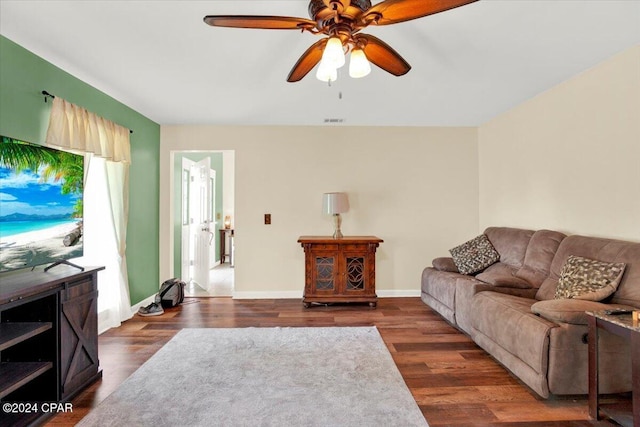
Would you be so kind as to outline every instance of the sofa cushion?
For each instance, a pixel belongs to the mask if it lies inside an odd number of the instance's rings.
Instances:
[[[432,297],[444,306],[451,310],[454,310],[455,287],[456,281],[459,277],[465,277],[457,273],[441,271],[431,268],[424,268],[422,275],[422,292],[431,296]]]
[[[565,238],[560,244],[552,262],[549,276],[542,284],[536,296],[537,300],[545,300],[554,299],[557,282],[562,268],[569,255],[575,255],[606,262],[621,262],[626,264],[625,272],[616,291],[608,302],[640,307],[640,249],[640,243],[574,235]]]
[[[596,301],[600,301],[606,298],[615,292],[620,282],[626,266],[624,263],[609,263],[572,255],[567,258],[562,268],[555,295],[555,299],[578,299]]]
[[[476,276],[477,279],[483,282],[491,284],[495,286],[525,289],[532,288],[531,284],[524,280],[515,276],[516,269],[501,262],[499,262],[490,266],[484,271]]]
[[[522,267],[517,271],[516,276],[527,281],[537,288],[548,277],[552,261],[560,243],[567,235],[556,231],[546,230],[539,230],[534,233],[527,247]]]
[[[441,257],[435,258],[432,262],[432,266],[437,270],[442,271],[455,272],[459,272],[453,260],[453,258],[449,257]]]
[[[495,263],[500,259],[500,255],[495,249],[489,240],[486,235],[482,234],[460,245],[455,247],[450,250],[451,255],[456,266],[461,274],[472,274],[480,271]]]
[[[618,253],[616,257],[616,262],[622,262],[626,263],[626,267],[625,272],[616,291],[611,298],[610,303],[628,305],[636,308],[640,308],[640,243],[627,243]]]
[[[543,317],[548,320],[556,322],[560,322],[578,325],[587,325],[587,318],[586,311],[597,311],[611,308],[611,305],[593,301],[572,299],[566,299],[564,300],[553,300],[539,301],[531,306],[531,311]]]
[[[533,230],[505,227],[488,227],[484,232],[487,236],[494,247],[500,255],[500,262],[518,268],[522,266],[527,248],[531,238],[534,234]]]
[[[484,291],[476,294],[473,298],[473,309],[471,315],[471,323],[478,333],[482,334],[498,346],[523,362],[536,372],[541,373],[546,372],[548,364],[548,354],[549,332],[556,324],[532,313],[531,307],[535,300],[489,291]]]

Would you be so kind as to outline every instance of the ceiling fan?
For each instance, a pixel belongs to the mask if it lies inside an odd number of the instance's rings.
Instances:
[[[287,78],[287,82],[297,82],[303,78],[320,62],[316,77],[323,81],[331,82],[337,80],[337,69],[345,65],[345,53],[351,53],[349,72],[350,76],[356,78],[369,74],[371,68],[369,62],[396,76],[401,76],[407,73],[412,67],[393,49],[379,38],[359,32],[370,25],[387,25],[411,20],[438,13],[477,1],[478,0],[385,0],[372,6],[371,0],[310,0],[308,8],[309,16],[313,19],[277,16],[233,15],[209,15],[204,17],[204,22],[211,26],[262,29],[277,29],[307,31],[313,34],[325,36],[306,50],[293,67]]]

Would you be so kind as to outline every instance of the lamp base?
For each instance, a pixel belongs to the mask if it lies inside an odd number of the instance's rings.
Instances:
[[[341,217],[339,213],[333,215],[334,219],[334,233],[332,237],[335,239],[339,239],[344,237],[341,231],[341,221],[342,223]]]

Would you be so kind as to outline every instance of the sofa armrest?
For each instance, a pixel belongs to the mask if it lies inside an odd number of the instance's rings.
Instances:
[[[495,281],[489,283],[495,287],[503,288],[524,289],[533,289],[532,285],[524,280],[513,277],[514,278],[506,278],[502,279],[502,278],[494,280]]]
[[[459,284],[458,286],[470,287],[472,290],[472,295],[484,291],[490,291],[531,298],[533,298],[537,292],[538,289],[531,286],[525,287],[520,283],[508,282],[497,282],[497,284],[488,283],[472,278],[466,280],[462,279],[458,279]]]
[[[458,273],[460,272],[454,262],[452,257],[438,257],[440,258],[435,258],[432,262],[433,267],[437,270]]]
[[[492,285],[488,285],[487,289],[482,289],[482,290],[511,295],[524,298],[534,299],[538,289],[534,288],[525,289],[514,287],[505,287]],[[479,290],[476,291],[479,292]]]
[[[607,309],[624,308],[632,308],[615,304],[608,304],[586,300],[570,299],[555,299],[541,301],[534,303],[531,307],[532,312],[548,320],[559,323],[566,323],[578,325],[586,325],[588,324],[586,311],[598,311]]]
[[[503,293],[518,296],[533,298],[537,292],[538,289],[533,287],[530,283],[522,279],[513,276],[501,275],[490,276],[490,275],[480,276],[475,277],[478,281],[476,285],[476,292],[484,291],[485,290]]]

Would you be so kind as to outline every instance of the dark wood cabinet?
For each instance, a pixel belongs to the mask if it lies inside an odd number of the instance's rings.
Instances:
[[[94,381],[96,375],[99,371],[97,321],[97,302],[98,294],[96,273],[90,276],[66,283],[61,293],[60,338],[61,346],[61,362],[60,366],[62,399],[67,399],[74,395],[88,383]]]
[[[97,272],[103,268],[92,268],[82,271],[66,266],[58,266],[50,271],[20,271],[3,273],[0,277],[0,402],[17,404],[56,403],[66,402],[90,383],[101,376],[98,358],[97,310]],[[14,412],[0,411],[0,425],[22,426],[38,422],[52,414],[41,411],[25,411],[24,407]]]
[[[303,301],[304,306],[308,307],[313,303],[357,302],[368,303],[371,307],[375,307],[377,303],[377,297],[375,289],[375,257],[376,249],[383,240],[373,236],[351,236],[335,239],[331,237],[315,236],[303,236],[298,239],[304,249],[305,255],[305,285]]]

